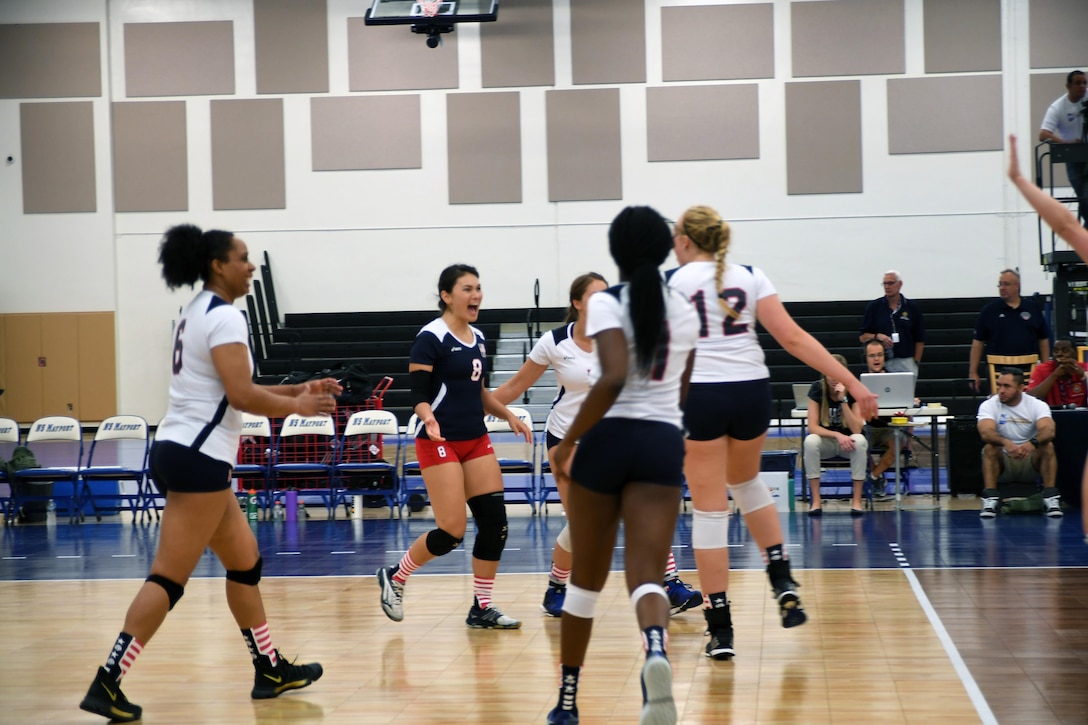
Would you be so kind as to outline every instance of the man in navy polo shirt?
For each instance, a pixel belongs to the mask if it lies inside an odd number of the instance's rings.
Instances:
[[[1040,309],[1032,300],[1020,297],[1020,275],[1012,269],[1006,269],[1001,272],[998,283],[999,299],[987,304],[981,311],[977,319],[970,354],[969,380],[973,389],[979,391],[979,368],[984,348],[987,355],[1023,355],[1037,353],[1040,360],[1049,360],[1049,327]]]
[[[901,293],[903,281],[897,271],[891,270],[884,273],[882,284],[884,295],[867,304],[859,334],[859,340],[863,345],[875,340],[883,345],[886,361],[885,369],[889,372],[913,372],[916,378],[925,343],[925,329],[920,308]]]

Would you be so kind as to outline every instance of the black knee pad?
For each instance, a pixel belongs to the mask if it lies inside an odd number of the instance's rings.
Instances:
[[[172,610],[176,604],[182,597],[184,593],[184,587],[181,585],[163,576],[152,573],[147,577],[145,581],[156,584],[164,589],[169,599],[169,609]]]
[[[473,552],[475,558],[486,561],[499,561],[507,539],[508,525],[503,492],[496,492],[473,497],[467,502],[476,523],[477,531]]]
[[[263,566],[263,557],[259,557],[255,565],[249,570],[244,571],[232,570],[226,570],[226,577],[227,580],[250,586],[254,586],[258,585],[261,579],[261,574]]]
[[[462,539],[454,537],[453,535],[440,528],[436,528],[429,532],[425,541],[428,551],[435,556],[442,556],[456,549],[461,544]]]

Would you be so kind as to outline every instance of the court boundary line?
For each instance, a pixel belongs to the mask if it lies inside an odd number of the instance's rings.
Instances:
[[[998,721],[970,671],[927,596],[920,582],[907,562],[902,570],[916,597],[955,670],[979,716],[984,725],[998,725]]]

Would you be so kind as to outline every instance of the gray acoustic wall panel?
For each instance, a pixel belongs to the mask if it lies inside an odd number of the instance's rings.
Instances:
[[[450,203],[514,203],[522,201],[521,129],[519,98],[518,92],[447,94],[448,176]]]
[[[124,45],[126,92],[127,97],[209,95],[232,95],[235,90],[233,23],[229,21],[202,21],[196,22],[146,23],[125,23],[124,28]]]
[[[311,99],[312,166],[315,171],[366,169],[408,169],[421,167],[421,132],[420,99],[418,95],[390,95],[359,97],[323,97]]]
[[[664,161],[760,158],[758,88],[756,84],[668,86],[647,88],[647,144],[649,161]]]
[[[826,2],[795,2],[790,5],[791,14],[793,77],[886,74],[905,72],[904,0],[830,0]]]
[[[23,213],[64,213],[96,211],[96,181],[93,106],[91,101],[76,102],[20,103],[20,128],[22,165]]]
[[[538,86],[555,86],[555,57],[552,0],[503,0],[501,7],[501,21],[480,24],[481,39],[482,83],[483,88]]]
[[[348,22],[348,57],[349,91],[446,89],[457,88],[459,81],[457,32],[442,35],[442,45],[434,49],[427,48],[422,35],[411,33],[408,25],[366,26],[362,17],[349,17]]]
[[[328,47],[328,21],[326,0],[253,0],[257,93],[326,93],[329,89]]]
[[[787,192],[792,194],[862,193],[861,114],[860,82],[855,80],[797,83],[786,83]]]
[[[98,23],[43,23],[39,24],[0,24],[0,98],[95,97],[101,96],[100,28]]]
[[[617,200],[622,198],[621,132],[619,101],[619,88],[596,89],[551,90],[546,92],[547,145],[549,201]]]
[[[217,210],[244,209],[285,209],[285,164],[283,99],[211,100],[211,135],[213,208]]]
[[[1029,4],[1029,60],[1031,68],[1064,68],[1070,70],[1088,65],[1085,60],[1088,43],[1086,39],[1085,22],[1088,17],[1088,4],[1083,0],[1032,0]]]
[[[114,208],[118,212],[186,211],[188,207],[187,140],[186,105],[184,101],[164,101],[160,102],[117,102],[112,104]]]
[[[773,4],[769,3],[754,4],[665,7],[661,8],[663,80],[680,81],[774,78]]]
[[[1030,119],[1032,132],[1028,138],[1020,139],[1021,155],[1025,155],[1024,149],[1032,148],[1039,143],[1038,135],[1045,114],[1050,105],[1061,96],[1066,94],[1065,84],[1067,73],[1044,73],[1030,75]],[[1063,163],[1053,164],[1053,186],[1058,187],[1068,186],[1068,177]],[[1049,189],[1051,182],[1050,178],[1051,164],[1048,156],[1043,162],[1043,185]],[[1022,160],[1025,169],[1027,162]]]
[[[572,59],[572,79],[574,84],[642,83],[646,81],[646,40],[645,3],[628,0],[570,0],[570,24]]]
[[[901,154],[999,150],[1003,149],[1002,96],[1001,75],[973,75],[888,79],[887,84],[889,130],[889,154]]]
[[[1001,4],[992,0],[925,0],[923,8],[925,63],[925,72],[932,73],[987,71],[1000,71],[1002,67],[1001,48]]]

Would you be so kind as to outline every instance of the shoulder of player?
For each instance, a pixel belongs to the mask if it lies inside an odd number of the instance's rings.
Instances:
[[[216,295],[212,294],[203,310],[204,315],[209,318],[240,319],[244,321],[244,316],[241,311],[231,303]]]
[[[428,334],[440,339],[449,332],[449,328],[441,317],[438,317],[423,326],[416,335],[419,337]]]
[[[574,322],[570,322],[550,330],[541,337],[541,341],[553,347],[555,347],[568,340],[573,340],[573,328]]]

